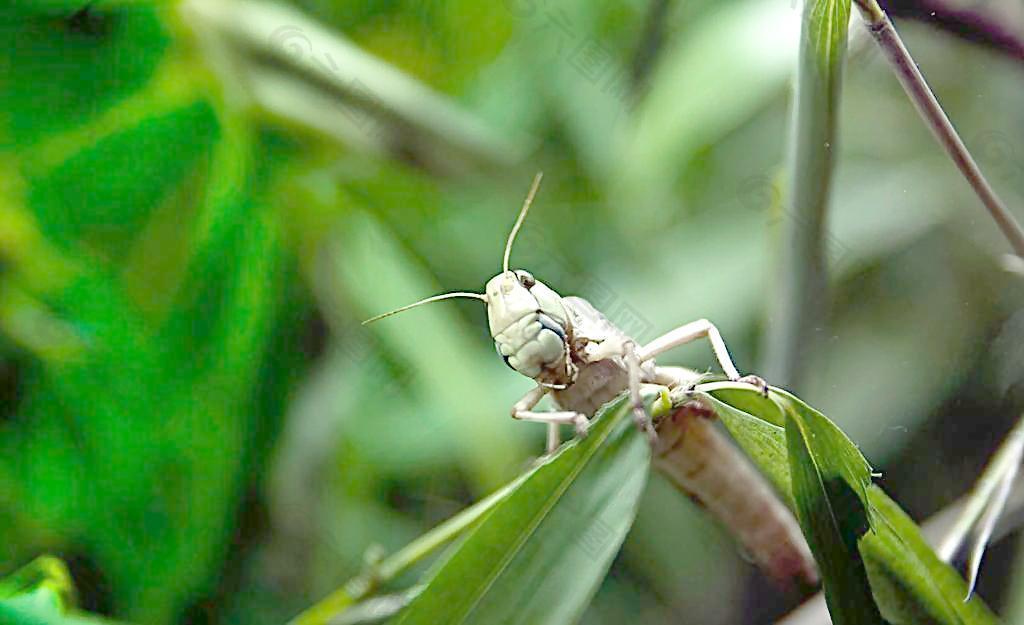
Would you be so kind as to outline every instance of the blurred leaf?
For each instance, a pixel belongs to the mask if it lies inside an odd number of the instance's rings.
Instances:
[[[520,149],[512,142],[503,139],[445,97],[391,65],[366,52],[343,35],[285,4],[244,0],[195,0],[182,3],[182,17],[208,46],[209,55],[223,80],[245,90],[252,101],[270,114],[323,137],[328,137],[440,174],[496,173],[512,166]]]
[[[75,611],[73,584],[64,563],[58,559],[50,556],[42,556],[0,581],[0,623],[7,625],[99,625],[112,622]]]
[[[63,562],[57,558],[49,556],[42,556],[8,576],[0,580],[0,600],[10,605],[15,605],[61,611],[62,612],[74,606],[75,602],[73,584],[67,569]]]
[[[586,439],[569,442],[555,457],[545,460],[476,527],[427,580],[422,591],[394,621],[395,625],[415,623],[498,623],[561,624],[575,622],[590,600],[633,521],[637,504],[645,483],[650,459],[649,445],[633,424],[628,400],[624,398],[604,406]]]
[[[76,1],[57,4],[48,2],[20,3],[0,9],[0,36],[7,44],[0,53],[0,145],[22,145],[31,143],[48,133],[69,128],[86,121],[143,85],[155,70],[169,42],[154,8],[135,1],[134,6],[107,7],[96,6],[80,13],[85,3]]]
[[[93,249],[105,251],[116,262],[156,205],[181,184],[187,173],[194,169],[198,158],[209,151],[218,134],[218,122],[210,103],[199,101],[163,115],[150,116],[135,126],[105,137],[78,152],[44,177],[30,181],[31,189],[28,201],[40,221],[40,227],[50,239],[68,245],[78,242],[92,243]]]
[[[619,227],[636,228],[636,221],[661,223],[678,211],[678,201],[670,196],[681,164],[686,164],[707,146],[719,140],[777,97],[782,91],[796,56],[796,22],[791,8],[783,3],[748,2],[715,3],[713,9],[689,26],[676,43],[667,45],[653,76],[650,91],[637,108],[635,124],[621,148],[609,150],[620,159],[609,168],[614,174],[615,185],[613,202],[631,206],[633,210],[617,213]],[[644,215],[644,220],[633,219],[638,213]]]
[[[214,582],[246,481],[255,480],[267,451],[267,417],[276,418],[297,370],[294,315],[300,316],[309,302],[283,285],[294,276],[285,253],[277,216],[268,206],[277,154],[268,148],[257,166],[253,164],[252,132],[215,108],[203,94],[193,93],[171,108],[144,109],[130,124],[103,124],[53,153],[64,159],[54,163],[37,160],[25,175],[27,190],[10,201],[29,206],[49,240],[59,242],[78,271],[37,296],[69,326],[84,349],[66,362],[44,362],[28,367],[15,421],[2,423],[0,470],[16,477],[2,504],[43,530],[12,547],[12,555],[43,548],[69,548],[88,552],[109,582],[115,611],[148,624],[175,620]],[[122,256],[136,244],[140,232],[150,227],[156,207],[182,210],[156,226],[176,232],[165,237],[179,249],[159,251],[175,257],[174,279],[160,283],[158,303],[133,301],[132,296],[150,297],[136,268],[136,288],[126,284]],[[115,14],[118,25],[151,18],[151,8],[139,6]],[[293,321],[285,333],[275,329],[284,313]],[[275,346],[273,363],[264,356],[280,336],[288,343]],[[146,50],[160,50],[157,39]],[[136,264],[147,254],[134,252]]]

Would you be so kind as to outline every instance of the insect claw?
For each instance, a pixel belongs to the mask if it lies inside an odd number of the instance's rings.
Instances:
[[[756,387],[763,396],[767,398],[769,395],[769,384],[763,379],[756,375],[747,375],[736,380],[736,382],[749,384]]]
[[[649,442],[652,446],[657,442],[658,438],[650,417],[641,405],[633,405],[633,419],[637,428],[647,436]]]
[[[574,421],[574,427],[576,436],[580,438],[585,438],[588,433],[590,423],[586,416],[581,413],[577,413],[576,419]]]

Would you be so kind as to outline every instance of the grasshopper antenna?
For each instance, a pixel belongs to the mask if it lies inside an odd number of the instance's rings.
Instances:
[[[533,181],[532,185],[506,243],[503,260],[503,273],[509,272],[509,264],[511,249],[514,241],[524,221],[530,207],[537,192],[543,176],[543,172],[538,172]]]
[[[429,297],[399,308],[378,315],[363,321],[361,325],[365,325],[410,309],[422,305],[447,299],[462,298],[468,298],[477,299],[486,302],[487,298],[482,294],[467,292],[451,292]]]

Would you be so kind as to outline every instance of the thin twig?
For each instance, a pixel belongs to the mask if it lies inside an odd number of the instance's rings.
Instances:
[[[881,3],[883,7],[892,17],[913,19],[934,25],[964,40],[985,46],[1020,61],[1024,61],[1024,33],[1018,25],[1010,24],[988,11],[977,10],[977,6],[965,6],[964,3],[950,2],[946,0],[887,0]]]
[[[1018,256],[1024,257],[1024,231],[988,182],[926,82],[888,17],[874,0],[854,0],[870,31],[891,63],[899,81],[933,133],[976,193]]]

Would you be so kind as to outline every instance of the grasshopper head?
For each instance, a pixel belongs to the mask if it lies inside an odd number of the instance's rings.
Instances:
[[[572,335],[572,324],[558,294],[524,270],[501,272],[488,281],[485,290],[489,328],[499,354],[512,369],[543,384],[555,387],[567,385],[575,380],[576,368],[571,360],[569,346]]]
[[[506,243],[501,272],[488,281],[484,293],[454,292],[433,296],[374,317],[363,323],[369,323],[424,304],[452,298],[470,298],[482,300],[486,303],[490,331],[498,352],[512,369],[550,388],[564,388],[575,381],[578,370],[570,355],[573,330],[570,319],[559,295],[524,270],[509,270],[509,261],[512,245],[527,213],[541,181],[541,173],[535,179]]]

